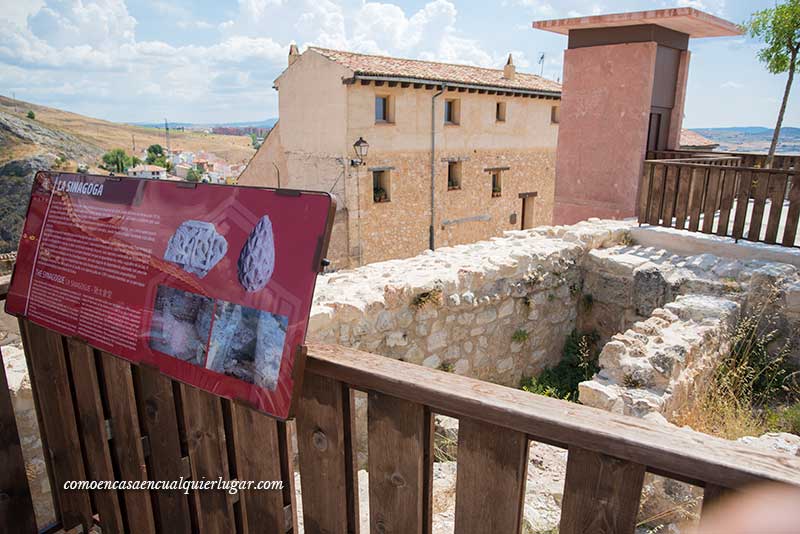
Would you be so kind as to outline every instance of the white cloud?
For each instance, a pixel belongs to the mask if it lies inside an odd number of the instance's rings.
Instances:
[[[725,89],[740,89],[744,87],[744,85],[740,83],[733,81],[726,81],[720,85],[720,88]]]
[[[14,0],[15,9],[0,11],[0,91],[15,91],[19,97],[115,119],[144,120],[135,110],[146,110],[148,117],[167,114],[175,120],[243,120],[247,118],[275,116],[278,104],[271,82],[285,66],[289,42],[368,52],[501,68],[509,51],[490,48],[459,29],[459,13],[454,0],[431,0],[412,11],[392,2],[352,0],[240,0],[224,17],[214,21],[206,12],[189,10],[186,3],[158,0],[148,1],[148,16],[168,19],[174,28],[191,31],[160,35],[150,19],[137,21],[123,0]],[[546,12],[561,4],[522,0],[528,8]],[[522,50],[513,50],[517,68],[526,69],[531,63]],[[223,111],[236,109],[240,113],[232,117],[219,117]]]
[[[725,10],[725,0],[677,0],[676,6],[681,7],[690,7],[718,15],[723,15]]]

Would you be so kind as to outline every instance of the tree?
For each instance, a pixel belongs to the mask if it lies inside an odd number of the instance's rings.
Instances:
[[[200,182],[202,179],[202,172],[194,168],[191,168],[187,173],[186,180],[192,182]]]
[[[168,171],[172,171],[172,162],[167,159],[167,155],[161,145],[157,144],[152,144],[147,149],[146,163],[163,167]]]
[[[156,164],[156,160],[160,159],[165,157],[165,153],[163,147],[159,144],[153,144],[148,147],[147,150],[146,162],[149,164]]]
[[[752,14],[750,20],[743,25],[743,30],[747,31],[751,37],[761,40],[765,45],[758,53],[759,60],[764,63],[769,71],[774,74],[780,74],[788,71],[788,77],[774,132],[767,159],[766,166],[770,168],[775,153],[797,63],[800,46],[800,0],[789,0],[772,8],[763,9]]]
[[[31,110],[29,110],[26,115],[28,119],[35,120],[35,113]]]
[[[130,167],[133,166],[138,165],[141,161],[134,156],[128,156],[122,148],[116,148],[105,153],[102,157],[103,164],[101,167],[112,172],[123,173]]]

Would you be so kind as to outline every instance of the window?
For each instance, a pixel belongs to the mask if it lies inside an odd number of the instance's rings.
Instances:
[[[551,109],[551,124],[558,124],[560,121],[560,107],[558,106],[552,106]]]
[[[394,122],[393,103],[393,99],[387,95],[375,96],[375,123],[389,123]]]
[[[492,170],[491,173],[492,197],[500,197],[502,193],[501,174],[501,170]]]
[[[451,124],[455,125],[459,124],[460,120],[460,101],[457,99],[449,99],[445,101],[444,120],[446,124]]]
[[[448,190],[457,190],[461,188],[462,163],[457,161],[448,162],[448,171],[447,180]]]
[[[384,203],[390,201],[390,170],[376,170],[372,172],[373,178],[373,199],[375,203]]]
[[[496,122],[506,122],[506,102],[496,102]]]

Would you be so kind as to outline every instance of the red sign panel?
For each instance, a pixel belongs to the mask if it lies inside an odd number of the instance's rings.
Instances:
[[[288,418],[302,365],[302,351],[316,277],[326,250],[334,207],[329,194],[74,174],[41,172],[35,179],[5,310],[68,336],[84,339],[92,345],[136,363],[152,366],[169,376],[220,396],[241,400],[277,418]]]

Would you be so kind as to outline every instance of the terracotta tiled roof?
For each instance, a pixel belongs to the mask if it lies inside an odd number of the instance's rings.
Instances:
[[[719,146],[719,143],[707,138],[696,132],[686,129],[682,129],[680,137],[680,146],[690,148],[707,148],[711,149]]]
[[[559,83],[536,75],[517,72],[512,80],[504,78],[502,69],[493,69],[464,65],[370,55],[313,47],[308,49],[319,53],[325,57],[340,64],[353,71],[356,75],[390,77],[429,81],[458,83],[496,88],[504,88],[513,90],[536,91],[560,93],[562,88]]]

